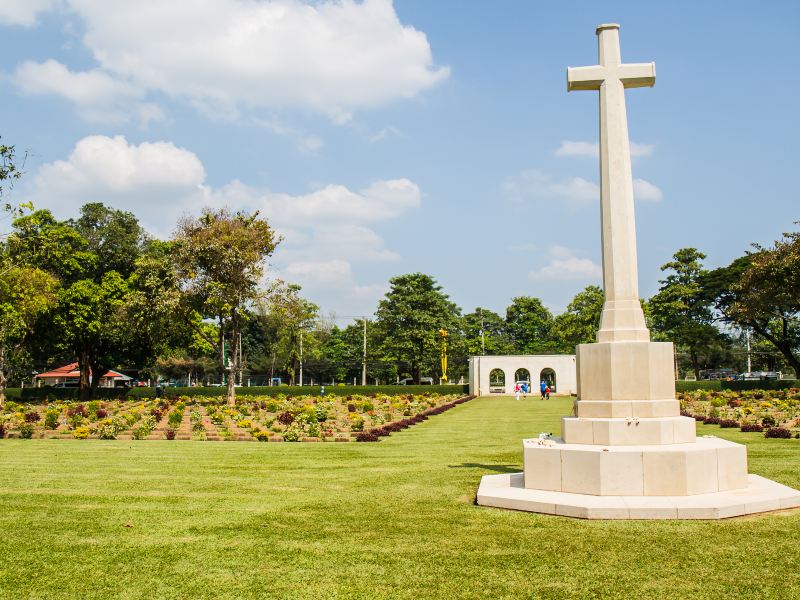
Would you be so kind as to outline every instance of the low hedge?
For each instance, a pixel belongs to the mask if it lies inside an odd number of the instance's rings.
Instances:
[[[432,393],[437,394],[467,394],[469,385],[395,385],[373,386],[325,386],[325,396],[363,395],[377,393],[392,395]],[[77,399],[79,390],[75,388],[32,387],[23,389],[17,388],[6,388],[6,399],[17,401],[38,401],[46,398],[57,399]],[[310,395],[319,396],[321,389],[319,385],[309,386],[268,386],[236,387],[236,397],[288,395]],[[100,388],[96,390],[95,399],[155,398],[155,387],[137,387],[128,389],[124,388]],[[163,387],[163,395],[167,397],[179,396],[202,397],[217,397],[226,395],[226,387]]]
[[[718,380],[704,380],[700,381],[676,381],[676,392],[685,392],[699,390],[703,390],[718,391],[722,389],[721,384],[726,383]]]
[[[723,381],[722,383],[722,389],[737,391],[754,390],[779,390],[800,387],[800,380],[794,379],[785,379],[781,380]]]

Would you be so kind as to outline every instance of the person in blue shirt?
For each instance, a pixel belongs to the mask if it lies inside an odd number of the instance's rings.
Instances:
[[[547,386],[547,382],[544,380],[542,380],[540,386],[541,395],[541,399],[544,400],[545,398]]]

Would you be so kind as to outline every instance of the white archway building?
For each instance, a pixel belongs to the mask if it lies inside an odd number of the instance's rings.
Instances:
[[[538,393],[540,381],[545,377],[558,394],[577,394],[576,359],[574,355],[517,355],[513,356],[473,356],[469,358],[469,380],[470,394],[479,395],[512,395],[516,382],[522,380],[530,380],[532,388],[531,393]],[[524,377],[526,370],[530,378]],[[521,377],[517,378],[518,373]]]

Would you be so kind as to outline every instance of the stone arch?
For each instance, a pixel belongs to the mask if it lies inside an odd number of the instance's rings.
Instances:
[[[551,388],[551,392],[555,393],[556,389],[556,373],[554,369],[547,367],[540,372],[539,381],[545,381],[550,388]]]
[[[490,393],[505,393],[506,377],[505,371],[499,368],[495,368],[490,371],[489,377],[490,383]]]
[[[516,385],[517,381],[527,381],[529,390],[531,386],[531,372],[524,367],[520,367],[514,374],[514,382]]]

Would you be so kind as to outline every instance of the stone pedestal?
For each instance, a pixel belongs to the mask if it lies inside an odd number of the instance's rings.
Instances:
[[[748,476],[745,446],[710,436],[697,439],[695,419],[681,416],[674,389],[672,343],[625,341],[579,345],[577,353],[579,399],[575,403],[575,416],[563,417],[561,438],[523,440],[524,473],[483,477],[478,493],[478,503],[482,505],[585,518],[624,519],[715,519],[800,506],[800,492],[756,476]]]

